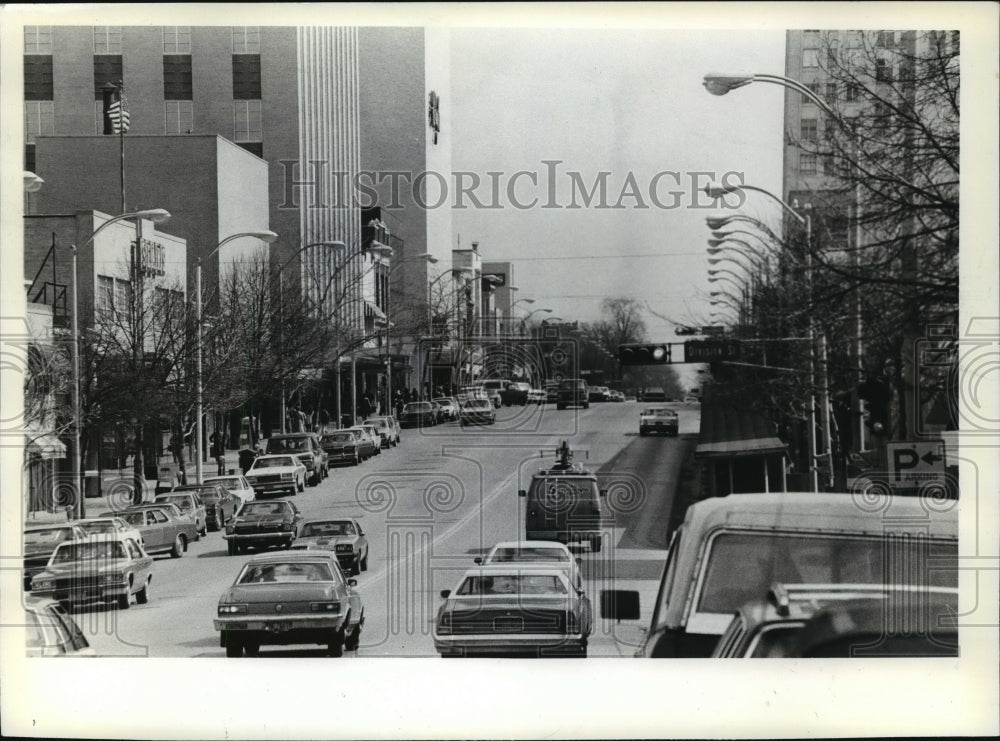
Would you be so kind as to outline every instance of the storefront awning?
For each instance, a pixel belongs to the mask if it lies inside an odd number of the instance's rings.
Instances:
[[[757,456],[786,453],[787,446],[775,433],[774,426],[757,411],[741,406],[732,399],[717,399],[711,388],[707,386],[701,404],[701,426],[696,452],[696,458]]]
[[[56,459],[65,458],[67,452],[65,444],[61,441],[54,434],[46,432],[32,434],[30,433],[26,434],[26,450],[30,453],[34,454],[44,459]]]

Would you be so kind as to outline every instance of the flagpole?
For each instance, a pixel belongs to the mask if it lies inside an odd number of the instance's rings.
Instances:
[[[126,213],[125,176],[125,151],[124,142],[125,124],[124,120],[125,110],[125,101],[123,81],[119,81],[119,109],[120,123],[119,127],[120,147],[120,176],[121,206],[120,213]]]

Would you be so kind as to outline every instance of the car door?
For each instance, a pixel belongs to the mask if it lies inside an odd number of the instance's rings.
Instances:
[[[176,521],[161,510],[151,510],[148,514],[152,515],[158,535],[158,539],[157,548],[163,548],[168,547],[172,544],[178,533],[180,526]]]
[[[157,550],[163,547],[165,535],[164,528],[158,523],[155,510],[146,510],[144,513],[144,526],[140,531],[144,542],[149,549],[153,550]]]
[[[358,542],[360,558],[366,558],[368,554],[368,542],[364,532],[357,520],[352,520],[353,524],[358,536]]]

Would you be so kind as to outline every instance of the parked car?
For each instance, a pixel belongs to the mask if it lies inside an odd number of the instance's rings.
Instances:
[[[641,437],[651,434],[665,434],[673,436],[677,436],[679,423],[677,412],[664,407],[652,407],[641,410],[639,420],[639,433]]]
[[[350,430],[341,430],[322,434],[320,442],[327,454],[329,466],[342,464],[357,465],[363,460],[360,450],[361,445],[357,435]]]
[[[683,398],[683,403],[689,405],[700,404],[700,400],[698,397],[689,395]]]
[[[663,388],[659,387],[649,387],[643,390],[642,401],[647,402],[656,402],[667,403],[667,397]]]
[[[304,549],[317,548],[334,552],[343,570],[353,576],[368,569],[368,542],[364,532],[357,520],[351,519],[324,519],[303,522],[296,540],[293,549]]]
[[[111,536],[63,542],[55,549],[46,568],[32,578],[31,589],[34,596],[50,598],[67,605],[114,602],[119,609],[129,609],[134,594],[137,603],[144,604],[148,601],[153,560],[133,537]]]
[[[936,564],[934,568],[921,568],[908,571],[931,586],[957,587],[957,507],[928,510],[917,497],[888,497],[884,508],[860,507],[856,498],[846,493],[787,492],[783,493],[735,494],[701,500],[688,508],[684,521],[672,538],[651,623],[637,655],[652,657],[709,657],[740,606],[761,596],[771,583],[858,584],[883,584],[892,563]],[[602,616],[622,620],[639,618],[639,598],[637,592],[610,590],[602,593]],[[900,572],[893,584],[907,584],[906,574]]]
[[[557,403],[559,394],[559,383],[555,383],[551,385],[547,385],[545,392],[545,399],[546,403]]]
[[[27,657],[92,657],[96,654],[74,619],[58,601],[27,595],[23,601],[23,620],[21,624],[25,627]]]
[[[229,491],[240,500],[241,504],[250,501],[254,501],[256,497],[254,490],[243,475],[225,475],[223,476],[211,476],[204,479],[205,483],[220,483]]]
[[[314,433],[289,433],[274,435],[267,440],[265,455],[288,454],[294,454],[301,460],[307,471],[306,476],[307,482],[313,486],[318,485],[328,474],[327,456]]]
[[[200,495],[201,487],[196,486],[179,486],[166,493],[157,495],[154,499],[154,503],[166,503],[175,504],[182,513],[190,516],[194,522],[199,535],[207,535],[207,511]]]
[[[472,424],[485,424],[494,425],[496,416],[495,409],[490,401],[483,399],[471,399],[464,403],[461,407],[459,415],[460,423],[463,427]]]
[[[228,551],[230,555],[236,555],[248,548],[267,547],[277,545],[288,549],[294,543],[302,516],[292,502],[285,500],[267,501],[257,501],[245,504],[238,512],[233,522],[227,526],[224,537],[228,543]]]
[[[624,393],[620,391],[616,390],[611,390],[610,395],[610,401],[615,402],[625,402],[626,398]]]
[[[254,489],[258,497],[276,492],[293,496],[305,490],[305,485],[307,470],[305,466],[297,456],[289,455],[266,455],[256,458],[245,476],[248,482]]]
[[[503,404],[507,406],[519,405],[523,406],[528,403],[528,397],[531,390],[530,384],[523,382],[511,382],[501,391],[501,399]]]
[[[543,404],[548,401],[548,397],[546,391],[539,389],[532,389],[528,392],[527,403],[530,404]]]
[[[45,568],[53,552],[60,543],[73,540],[84,539],[86,535],[85,531],[73,522],[65,522],[50,524],[29,526],[24,528],[23,586],[25,590],[30,589],[31,577]]]
[[[355,435],[358,442],[359,452],[362,460],[366,460],[371,457],[378,454],[380,449],[376,436],[373,435],[371,430],[362,426],[347,428],[347,430]]]
[[[199,539],[199,534],[194,521],[190,514],[182,513],[174,503],[148,503],[130,507],[118,513],[119,517],[134,527],[141,533],[144,550],[150,554],[168,553],[174,558],[182,557],[191,542]]]
[[[437,415],[432,403],[424,401],[406,403],[399,416],[399,422],[402,427],[422,427],[437,425]]]
[[[366,430],[374,445],[375,455],[380,455],[382,448],[381,441],[381,437],[375,426],[366,422],[362,422],[359,426]]]
[[[592,609],[586,594],[572,583],[566,569],[552,566],[519,563],[481,566],[466,572],[454,590],[442,590],[441,595],[445,601],[438,610],[433,632],[435,648],[443,656],[496,655],[567,656],[586,656],[589,636],[592,631]]]
[[[557,409],[561,410],[565,409],[569,406],[581,406],[586,409],[589,408],[589,388],[587,382],[582,379],[565,379],[560,382],[557,399]]]
[[[214,626],[220,633],[220,645],[225,648],[227,657],[256,656],[263,645],[319,644],[327,646],[329,656],[340,657],[344,650],[357,650],[364,621],[364,611],[360,595],[355,591],[356,581],[344,577],[333,554],[322,550],[309,550],[288,553],[256,555],[244,564],[233,584],[220,596]]]
[[[606,392],[606,388],[602,386],[592,385],[588,387],[588,402],[603,402],[608,400],[608,396]]]
[[[142,536],[138,529],[122,520],[120,516],[104,516],[73,520],[74,524],[78,525],[88,537],[94,535],[122,535],[132,537],[142,545],[144,541]]]
[[[453,397],[440,397],[433,400],[440,408],[441,421],[456,421],[458,417],[459,402]]]
[[[206,515],[209,528],[216,531],[223,529],[233,518],[243,503],[240,498],[233,494],[221,484],[215,484],[213,489],[202,490],[201,497],[206,507]]]
[[[393,425],[388,417],[382,416],[373,416],[365,420],[365,425],[369,424],[374,427],[379,437],[380,443],[380,447],[384,449],[395,446],[398,442],[398,437]]]

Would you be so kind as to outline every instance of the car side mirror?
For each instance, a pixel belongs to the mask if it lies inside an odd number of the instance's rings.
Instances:
[[[482,557],[477,557],[475,558],[474,559],[474,563],[478,565],[481,565],[483,561]]]
[[[604,497],[608,496],[607,495],[607,489],[600,489],[599,492],[599,496]]]
[[[358,583],[356,579],[352,578],[351,578],[347,580],[347,584],[352,587],[356,587]]]
[[[441,590],[440,595],[442,598],[447,599],[450,595],[452,590],[446,589],[445,590]]]
[[[640,616],[640,607],[639,592],[631,590],[600,590],[600,613],[602,618],[618,620],[637,620]]]
[[[359,528],[358,533],[360,536],[364,536],[365,534],[365,532]]]
[[[518,491],[518,496],[521,497],[526,497],[527,493],[525,489],[521,489],[519,490]]]

